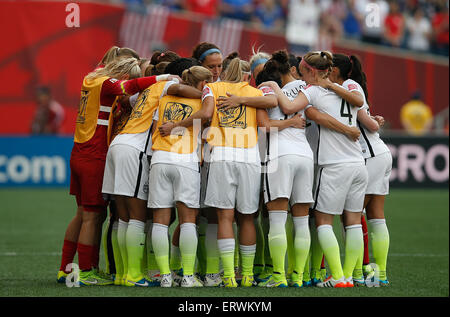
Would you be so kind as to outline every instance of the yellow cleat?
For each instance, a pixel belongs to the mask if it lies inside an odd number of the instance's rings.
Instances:
[[[59,271],[57,275],[57,282],[60,283],[65,283],[66,281],[66,279],[68,275],[68,273],[66,273],[63,271]]]
[[[235,277],[227,277],[229,278],[224,277],[223,279],[222,277],[222,287],[229,288],[237,288],[238,286]]]
[[[255,280],[254,281],[254,276],[248,276],[244,275],[242,278],[240,286],[243,287],[249,287],[256,286],[257,284]]]

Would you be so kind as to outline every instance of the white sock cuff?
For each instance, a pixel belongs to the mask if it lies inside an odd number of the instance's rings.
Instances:
[[[300,226],[309,225],[309,216],[307,215],[308,216],[297,217],[293,217],[293,221],[295,226]]]
[[[119,219],[118,224],[118,228],[122,227],[123,228],[127,228],[128,226],[128,222],[122,221],[124,220]]]
[[[167,226],[163,224],[157,223],[153,223],[153,230],[161,230],[168,231],[168,226]]]
[[[186,222],[188,223],[184,223],[180,225],[180,231],[183,230],[183,231],[186,230],[192,230],[196,231],[196,224],[194,223],[190,223]]]
[[[287,211],[280,210],[276,210],[274,211],[270,211],[269,214],[269,223],[272,224],[280,224],[285,225],[287,219],[287,215],[288,215]]]
[[[345,230],[358,229],[362,229],[362,225],[360,224],[357,224],[353,225],[347,226],[346,225]]]
[[[145,230],[145,223],[139,220],[134,219],[130,219],[128,223],[128,228],[133,227],[139,229],[143,231]]]
[[[319,225],[321,226],[317,227],[317,232],[325,230],[331,230],[332,232],[333,228],[332,230],[332,225]]]
[[[112,230],[118,230],[119,225],[119,221],[115,220],[117,221],[114,221],[112,226]]]
[[[252,245],[241,245],[239,246],[241,254],[252,254],[256,253],[256,244]]]
[[[235,248],[235,240],[231,238],[227,239],[218,239],[217,241],[218,247],[221,252],[234,252]]]
[[[386,220],[384,219],[371,219],[367,221],[368,224],[373,225],[386,224]]]

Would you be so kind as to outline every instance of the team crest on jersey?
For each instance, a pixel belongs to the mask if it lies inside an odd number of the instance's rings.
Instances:
[[[171,121],[180,121],[185,119],[186,118],[190,117],[194,109],[190,106],[185,104],[174,102],[168,102],[165,107],[163,116],[163,120],[164,122]]]
[[[239,107],[233,108],[226,110],[219,109],[218,112],[219,122],[219,126],[221,127],[236,128],[240,128],[244,129],[247,128],[246,115],[246,106],[244,105],[240,105]]]
[[[79,110],[77,116],[76,123],[77,123],[85,124],[86,108],[89,95],[89,91],[82,90],[81,92],[81,96],[79,106]]]
[[[130,116],[129,120],[136,119],[142,117],[142,113],[149,95],[150,91],[149,89],[145,89],[139,97],[137,98],[136,103]]]

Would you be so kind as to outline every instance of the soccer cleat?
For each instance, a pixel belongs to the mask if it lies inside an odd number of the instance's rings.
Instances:
[[[242,287],[248,287],[257,286],[257,284],[255,280],[254,281],[254,276],[250,276],[244,275],[242,278],[240,285]]]
[[[222,280],[222,285],[220,286],[227,288],[237,288],[238,286],[235,277],[227,277],[229,278],[223,277]]]
[[[275,280],[272,275],[267,281],[259,283],[258,286],[258,287],[277,288],[287,288],[288,286],[286,279],[284,279],[280,281],[275,281]]]
[[[117,286],[121,286],[122,284],[122,279],[123,279],[121,275],[119,275],[115,274],[114,277],[114,282],[113,284]]]
[[[369,264],[365,265],[363,265],[363,270],[362,268],[364,277],[366,280],[370,274],[371,275],[374,271],[373,267]]]
[[[384,280],[379,280],[379,286],[381,287],[385,287],[390,285],[389,281],[386,279]]]
[[[177,270],[172,273],[173,279],[173,286],[178,287],[180,286],[183,279],[183,270],[181,269],[179,270]]]
[[[357,279],[353,278],[353,283],[355,287],[359,287],[366,286],[365,281],[364,279]]]
[[[220,273],[214,273],[212,274],[206,274],[205,277],[204,286],[209,287],[215,287],[220,286],[222,282],[222,277],[221,279]]]
[[[346,287],[349,288],[354,287],[354,285],[353,278],[351,277],[347,278],[345,278]]]
[[[165,288],[172,287],[173,285],[173,278],[172,273],[168,273],[170,274],[165,274],[161,275],[161,277],[160,286]]]
[[[152,287],[157,286],[155,283],[144,278],[137,281],[132,281],[127,279],[126,282],[126,286],[133,287]]]
[[[57,283],[64,283],[66,282],[66,278],[68,275],[68,273],[66,273],[63,271],[59,271],[57,275]]]
[[[256,282],[260,283],[263,282],[267,281],[271,276],[273,273],[273,272],[272,268],[270,268],[266,267],[263,272],[259,274],[254,276]]]
[[[81,271],[79,275],[78,281],[80,286],[101,286],[112,285],[113,281],[110,279],[104,279],[92,271],[87,271],[85,272]]]
[[[203,283],[194,275],[184,275],[180,284],[181,287],[189,288],[196,287],[203,287]]]
[[[324,281],[317,284],[316,286],[322,288],[345,288],[347,287],[347,283],[343,276],[341,279],[337,280],[333,279],[332,275],[325,280]]]
[[[322,279],[317,279],[315,276],[310,282],[310,286],[315,286],[313,287],[317,286],[317,284],[322,282]]]
[[[302,288],[303,286],[303,281],[301,280],[291,280],[289,284],[290,287],[298,288]]]

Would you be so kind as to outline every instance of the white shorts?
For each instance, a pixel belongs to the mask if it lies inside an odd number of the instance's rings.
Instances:
[[[366,166],[368,173],[368,183],[366,191],[366,194],[381,195],[387,195],[389,192],[389,180],[392,168],[392,156],[390,152],[386,152],[384,153],[366,160]]]
[[[364,200],[368,179],[368,174],[364,165],[359,163],[353,164],[347,162],[342,164],[337,164],[329,165],[319,168],[318,174],[317,185],[315,196],[315,203],[313,209],[324,213],[336,215],[341,215],[344,210],[351,212],[362,212],[363,208]]]
[[[148,175],[149,165],[147,155],[132,146],[121,144],[116,144],[109,147],[106,160],[102,191],[105,194],[120,195],[137,198],[144,200],[148,200]]]
[[[264,179],[264,199],[265,203],[269,202],[278,198],[289,198],[291,206],[298,203],[310,203],[314,202],[312,194],[314,175],[314,163],[312,159],[303,156],[295,155],[285,155],[268,162],[268,170],[271,171],[273,166],[277,166],[273,173],[266,173]]]
[[[250,214],[254,213],[258,210],[260,193],[260,166],[240,162],[224,161],[210,163],[208,180],[205,201],[205,205],[221,209],[235,209],[243,214]]]
[[[190,168],[185,167],[172,164],[156,163],[151,166],[149,177],[149,184],[150,190],[147,207],[152,208],[169,208],[174,207],[176,202],[181,202],[190,208],[200,208],[200,173]]]

